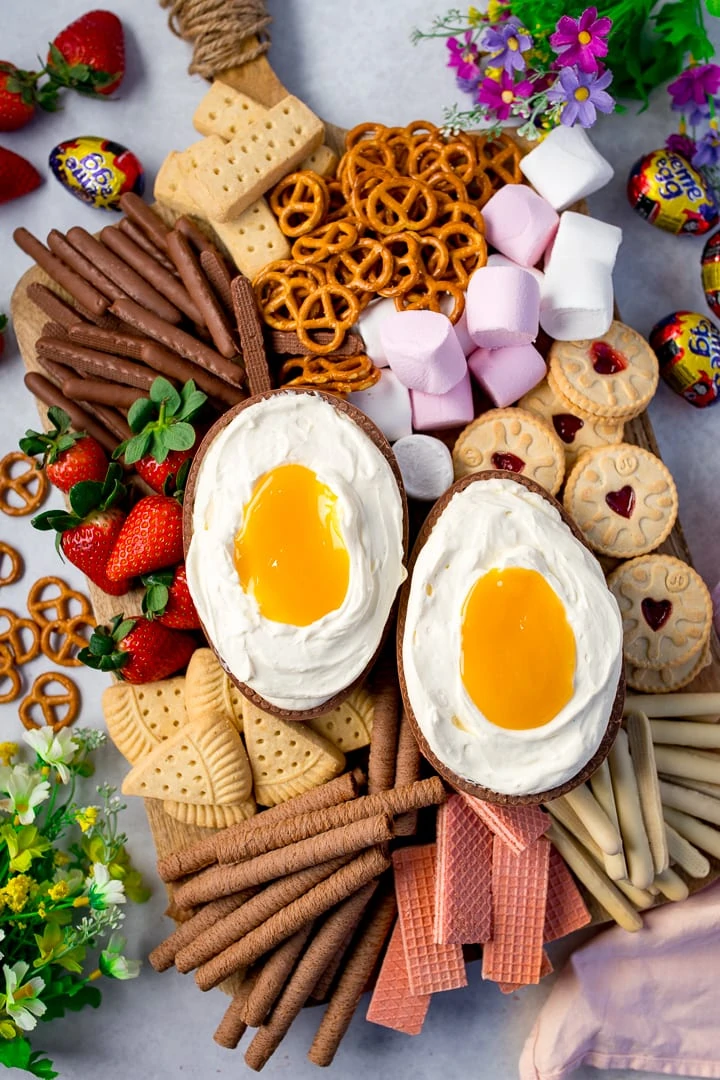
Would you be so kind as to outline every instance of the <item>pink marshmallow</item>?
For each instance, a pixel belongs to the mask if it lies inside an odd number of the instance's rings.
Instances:
[[[476,347],[469,334],[467,322],[467,312],[466,307],[463,307],[462,314],[454,325],[455,332],[466,358]],[[449,314],[455,304],[455,298],[449,294],[444,294],[440,299],[440,305],[441,309],[445,314]]]
[[[537,263],[554,236],[559,224],[559,216],[550,204],[528,186],[519,184],[508,184],[498,190],[483,208],[486,238],[489,244],[515,262],[524,266],[531,267]]]
[[[539,352],[531,345],[521,345],[490,350],[479,347],[468,359],[468,365],[471,373],[496,406],[503,408],[513,403],[538,384],[546,375],[546,364]]]
[[[438,395],[447,393],[466,375],[467,366],[463,350],[450,320],[442,313],[423,310],[390,313],[380,326],[380,340],[390,367],[401,382],[406,386],[424,393]]]
[[[413,428],[417,431],[439,430],[469,424],[474,417],[472,393],[469,371],[450,391],[440,395],[430,394],[415,390],[410,391],[412,410]]]
[[[485,266],[475,271],[470,280],[466,296],[467,322],[470,335],[475,344],[484,348],[498,348],[506,346],[529,344],[537,337],[539,325],[540,288],[537,280],[527,271],[518,267],[500,266],[489,267]]]

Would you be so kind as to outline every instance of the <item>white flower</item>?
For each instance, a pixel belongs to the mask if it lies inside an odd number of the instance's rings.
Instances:
[[[28,745],[33,749],[43,762],[56,768],[63,783],[68,783],[70,776],[68,765],[72,763],[80,747],[78,743],[70,732],[66,730],[61,730],[56,733],[52,728],[45,727],[35,730],[26,732],[23,737]]]
[[[37,1017],[43,1016],[46,1011],[46,1005],[37,997],[45,989],[45,982],[41,977],[37,976],[23,983],[30,966],[21,960],[10,967],[3,965],[3,971],[5,979],[5,995],[0,995],[4,1000],[4,1008],[8,1015],[21,1030],[30,1031],[36,1027]]]
[[[107,867],[100,863],[94,863],[90,876],[85,880],[91,907],[100,910],[108,907],[126,902],[124,887],[121,881],[111,879]]]
[[[137,977],[141,966],[139,962],[127,959],[122,953],[126,943],[124,938],[117,934],[113,933],[108,942],[106,949],[101,952],[99,959],[99,968],[105,976],[121,980],[125,980]]]
[[[36,773],[31,771],[27,765],[22,764],[13,766],[0,768],[0,789],[6,793],[8,798],[0,800],[0,808],[17,815],[21,824],[26,825],[32,824],[35,818],[35,808],[50,797],[50,784]]]
[[[6,935],[4,930],[0,929],[0,942],[1,942],[5,939]],[[0,959],[4,958],[4,954],[1,950],[0,953]]]

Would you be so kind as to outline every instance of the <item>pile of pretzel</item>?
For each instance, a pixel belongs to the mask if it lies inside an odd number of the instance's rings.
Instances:
[[[272,262],[254,279],[255,294],[264,322],[275,331],[294,331],[304,354],[285,361],[278,374],[283,385],[319,386],[337,391],[365,389],[380,375],[367,358],[338,356],[350,329],[373,298],[392,297],[398,310],[427,309],[446,312],[454,323],[462,316],[469,276],[486,262],[487,252],[481,208],[501,185],[521,182],[519,147],[505,134],[493,138],[464,132],[446,139],[432,123],[421,121],[400,129],[366,122],[349,131],[335,178],[325,178],[307,169],[287,175],[274,189],[269,200],[283,234],[293,239],[292,259]]]

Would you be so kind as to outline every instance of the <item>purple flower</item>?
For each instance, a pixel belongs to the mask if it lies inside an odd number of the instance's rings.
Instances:
[[[667,149],[683,157],[689,162],[691,162],[696,151],[697,147],[696,141],[686,134],[672,133],[666,140],[665,144]]]
[[[675,111],[681,112],[690,126],[695,127],[700,125],[707,121],[710,115],[710,107],[707,101],[702,104],[688,103],[684,105],[672,104],[671,108]]]
[[[720,136],[717,130],[710,129],[698,142],[696,151],[691,160],[692,165],[697,168],[708,167],[715,167],[720,161]]]
[[[516,101],[525,99],[533,92],[532,84],[527,79],[516,84],[511,75],[503,71],[499,80],[486,77],[480,85],[476,100],[480,104],[485,105],[500,120],[506,120],[509,116]]]
[[[672,98],[672,108],[676,111],[686,111],[689,105],[693,104],[699,107],[706,107],[708,98],[714,96],[720,89],[720,66],[711,63],[691,67],[685,71],[673,82],[668,85],[668,92]]]
[[[558,55],[563,66],[577,65],[584,72],[597,72],[599,68],[598,58],[607,55],[608,49],[606,38],[612,27],[612,20],[606,17],[598,18],[597,8],[593,6],[586,9],[577,20],[567,16],[562,16],[557,23],[556,30],[549,38],[550,43]]]
[[[533,46],[533,39],[517,18],[511,17],[499,25],[488,29],[485,33],[482,40],[483,47],[491,54],[491,67],[503,67],[507,73],[525,70],[526,64],[522,54],[527,51]]]
[[[464,43],[453,37],[449,38],[446,43],[450,55],[447,66],[457,68],[457,79],[471,80],[479,76],[479,68],[477,62],[479,51],[477,46],[472,39],[472,30],[467,30],[464,35]]]
[[[601,75],[583,72],[574,67],[566,67],[561,70],[557,81],[547,94],[548,99],[554,104],[564,104],[560,118],[563,125],[571,126],[578,122],[585,128],[593,125],[597,117],[597,110],[604,113],[612,112],[615,105],[614,99],[606,91],[612,80],[612,73],[606,70]]]

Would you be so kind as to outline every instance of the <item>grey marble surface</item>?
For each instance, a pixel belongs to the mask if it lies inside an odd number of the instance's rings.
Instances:
[[[323,116],[347,126],[369,118],[400,124],[419,117],[441,120],[442,106],[457,99],[441,42],[411,47],[408,34],[415,23],[427,24],[444,6],[433,0],[270,0],[274,17],[272,61],[283,82]],[[191,1080],[248,1075],[240,1055],[220,1050],[210,1038],[226,1003],[220,992],[201,995],[191,980],[173,973],[157,976],[146,966],[138,982],[107,985],[102,1009],[39,1029],[37,1043],[51,1049],[62,1076],[76,1080],[152,1080],[169,1077]],[[128,73],[120,101],[95,102],[66,95],[62,111],[0,141],[30,158],[42,171],[51,146],[63,139],[92,132],[129,144],[145,163],[150,183],[165,154],[194,140],[191,115],[206,86],[200,79],[187,77],[188,49],[166,29],[165,16],[154,0],[113,0],[112,8],[124,19],[128,37]],[[435,998],[422,1037],[411,1039],[365,1023],[359,1010],[332,1068],[336,1077],[372,1075],[395,1080],[482,1077],[510,1080],[517,1075],[518,1055],[551,982],[505,997],[492,985],[481,982],[477,963],[469,968],[469,988]],[[614,282],[624,320],[646,333],[658,318],[679,307],[705,311],[699,280],[700,240],[674,238],[656,231],[631,213],[624,198],[624,180],[631,163],[642,153],[661,144],[672,123],[664,93],[658,93],[647,113],[604,120],[593,137],[618,171],[614,182],[591,201],[595,214],[621,225],[626,233]],[[679,484],[682,516],[697,565],[711,586],[720,576],[720,511],[716,475],[720,407],[699,413],[661,387],[651,411],[663,453]],[[11,243],[11,231],[21,222],[43,238],[50,228],[81,224],[96,230],[106,218],[72,199],[50,177],[42,188],[22,201],[0,207],[0,310],[7,309],[13,285],[30,263]],[[3,0],[2,56],[28,67],[54,33],[84,8],[77,0]],[[22,365],[11,336],[0,369],[0,455],[12,449],[24,428],[37,422],[33,404],[22,386]],[[29,581],[59,569],[49,537],[33,532],[27,519],[0,520],[0,536],[22,547],[28,565],[24,581],[3,591],[2,605],[22,609]],[[304,1059],[319,1014],[307,1009],[264,1072],[270,1079],[288,1076],[301,1080],[318,1074]],[[129,910],[126,928],[129,954],[141,957],[168,932],[163,891],[157,884],[149,904]],[[133,799],[124,817],[134,856],[149,880],[153,880],[153,849],[141,803]],[[76,676],[83,690],[83,724],[100,726],[102,678],[84,670]],[[126,767],[111,747],[103,752],[98,773],[119,784]],[[15,707],[0,705],[0,739],[18,735]],[[588,1068],[576,1072],[578,1080],[618,1080],[631,1074],[598,1072]],[[570,945],[563,942],[553,953],[559,967]],[[63,577],[82,584],[72,567],[63,567]]]

